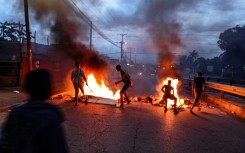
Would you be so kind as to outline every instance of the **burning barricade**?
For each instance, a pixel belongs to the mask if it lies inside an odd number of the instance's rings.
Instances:
[[[117,105],[118,100],[120,99],[120,90],[117,90],[113,92],[113,90],[109,88],[111,86],[106,86],[103,80],[99,81],[101,82],[100,85],[93,74],[89,74],[87,77],[88,85],[85,84],[84,87],[85,95],[88,96],[87,102],[95,103],[99,103],[113,105]],[[150,103],[155,106],[159,106],[163,107],[166,106],[166,102],[167,102],[167,108],[171,109],[174,108],[175,103],[174,100],[168,99],[165,102],[163,98],[163,93],[157,93],[161,96],[140,96],[136,97],[132,96],[129,98],[131,102],[141,102]],[[164,79],[160,85],[158,86],[163,86],[168,83],[170,79],[172,83],[171,85],[174,89],[174,93],[173,93],[176,97],[177,98],[176,105],[177,108],[185,108],[190,107],[191,103],[189,99],[181,98],[180,97],[178,93],[178,84],[179,80],[171,78],[167,77],[169,78]],[[83,97],[84,96],[81,96],[80,101],[85,101]]]
[[[180,97],[178,91],[178,87],[179,80],[177,79],[175,79],[168,77],[165,79],[163,79],[157,88],[162,90],[160,91],[164,92],[161,94],[163,95],[159,94],[158,98],[148,97],[149,101],[150,102],[154,105],[158,106],[162,106],[166,108],[164,109],[170,109],[174,108],[179,109],[190,107],[191,103],[189,99],[181,98]]]
[[[106,86],[103,80],[101,80],[101,84],[96,83],[98,82],[93,74],[89,74],[87,78],[88,85],[85,84],[84,87],[85,94],[87,97],[87,99],[85,101],[83,97],[81,97],[81,101],[84,101],[94,103],[99,103],[103,104],[116,105],[117,100],[120,98],[119,90],[118,89],[115,93]]]

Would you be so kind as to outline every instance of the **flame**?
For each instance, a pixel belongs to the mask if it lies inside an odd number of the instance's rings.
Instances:
[[[120,98],[120,90],[118,90],[114,95],[113,91],[112,91],[105,85],[103,79],[101,82],[103,83],[100,85],[98,84],[93,74],[89,74],[87,78],[88,86],[85,84],[84,85],[84,90],[86,95],[91,95],[99,97],[107,98],[111,99],[115,99],[116,100]]]
[[[177,86],[179,81],[177,80],[179,79],[174,79],[170,77],[166,78],[166,79],[162,81],[162,86],[166,84],[168,84],[168,80],[171,80],[172,83],[171,84],[174,89],[174,94],[176,98],[177,96],[177,102],[176,106],[178,106],[176,107],[184,105],[184,99],[180,99],[178,95],[178,93]],[[167,101],[168,105],[167,106],[168,108],[172,106],[173,104],[174,106],[174,100],[168,99]]]

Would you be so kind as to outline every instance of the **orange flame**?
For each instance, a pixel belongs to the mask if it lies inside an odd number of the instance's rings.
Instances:
[[[177,105],[176,103],[177,106],[184,105],[184,100],[179,98],[178,93],[177,87],[178,83],[178,79],[174,79],[169,77],[168,78],[162,81],[162,86],[166,84],[168,84],[168,80],[171,80],[172,84],[171,84],[174,89],[174,94],[177,98]],[[167,107],[172,107],[170,106],[174,105],[174,100],[168,99],[168,100],[167,104],[168,103]]]
[[[87,78],[88,86],[84,85],[84,90],[86,95],[91,95],[99,97],[107,98],[111,99],[115,99],[116,100],[120,98],[120,90],[118,90],[114,95],[113,91],[112,91],[105,85],[103,79],[101,82],[103,83],[100,85],[98,84],[93,74],[89,74]]]

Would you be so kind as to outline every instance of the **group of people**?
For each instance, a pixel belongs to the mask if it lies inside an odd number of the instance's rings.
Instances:
[[[86,97],[84,90],[84,81],[88,87],[88,83],[85,75],[83,70],[80,68],[80,64],[79,61],[76,61],[75,64],[75,68],[71,73],[71,78],[75,91],[75,102],[76,102],[75,106],[79,105],[78,104],[78,100],[79,88],[84,97]],[[126,100],[129,105],[130,101],[126,93],[126,90],[130,87],[132,87],[132,81],[129,74],[124,70],[121,67],[121,65],[117,65],[116,68],[116,69],[120,74],[121,80],[115,82],[115,84],[119,84],[119,83],[123,82],[124,84],[121,90],[120,91],[120,105],[117,107],[122,108],[123,108],[124,104],[124,98],[123,98],[124,96]]]
[[[0,153],[69,153],[61,124],[64,120],[64,117],[58,107],[50,104],[48,100],[52,94],[52,78],[50,72],[44,69],[36,69],[31,71],[26,75],[25,84],[25,88],[30,97],[26,104],[16,106],[12,109],[5,122],[2,128],[0,143]],[[71,79],[74,84],[76,105],[77,106],[79,89],[85,95],[83,88],[84,82],[88,85],[87,80],[83,71],[80,67],[79,62],[75,62],[76,67],[71,74]],[[126,102],[131,103],[125,91],[130,87],[132,87],[132,82],[129,74],[118,65],[117,64],[116,69],[120,74],[121,80],[115,82],[115,84],[123,82],[124,84],[120,92],[120,108],[123,107],[124,101],[123,97],[125,96]],[[192,113],[193,108],[198,101],[205,86],[205,82],[200,72],[198,72],[193,85],[193,94],[195,94],[195,98],[193,106],[190,108]],[[176,110],[176,105],[177,99],[174,94],[174,90],[171,84],[171,80],[169,80],[167,85],[162,86],[162,91],[165,93],[162,99],[166,102],[165,110],[167,110],[167,99],[172,99],[176,102],[174,105]]]
[[[62,123],[65,119],[58,107],[50,104],[49,100],[52,93],[52,79],[51,74],[48,70],[44,69],[36,69],[31,71],[26,75],[24,88],[25,88],[27,93],[29,93],[30,97],[26,103],[21,105],[17,105],[13,107],[10,113],[7,117],[2,129],[1,133],[0,144],[0,153],[69,153],[63,132]],[[75,69],[71,73],[71,78],[75,91],[75,97],[76,105],[77,107],[79,88],[85,97],[84,88],[84,81],[88,86],[88,83],[83,70],[80,68],[80,64],[77,60],[75,63]],[[120,107],[123,107],[123,96],[125,96],[127,103],[131,103],[130,102],[127,96],[126,91],[132,84],[130,77],[126,71],[122,70],[120,65],[116,65],[116,70],[121,74],[121,80],[114,83],[117,84],[124,81],[124,85],[120,93],[120,99],[121,103]]]
[[[84,96],[85,96],[84,90],[83,88],[84,82],[85,80],[87,86],[88,84],[85,75],[83,71],[79,66],[79,62],[75,62],[75,64],[76,68],[72,71],[71,75],[71,79],[73,83],[75,91],[75,97],[76,105],[77,107],[79,88]],[[116,69],[120,74],[121,78],[122,79],[114,83],[117,84],[123,82],[124,84],[121,90],[120,91],[120,105],[117,107],[122,108],[124,105],[124,98],[122,97],[125,97],[127,104],[128,102],[129,105],[130,101],[126,93],[126,90],[130,87],[132,87],[132,82],[130,76],[126,71],[121,68],[121,65],[117,65]],[[203,77],[202,79],[202,73],[197,71],[192,88],[192,92],[195,97],[194,102],[190,110],[191,114],[194,107],[198,102],[205,87],[205,81]],[[177,98],[174,94],[174,89],[171,84],[171,80],[168,80],[168,84],[164,85],[161,89],[164,94],[162,99],[165,104],[164,108],[166,112],[168,108],[167,106],[169,104],[167,103],[168,99],[174,100],[174,111],[177,112]]]

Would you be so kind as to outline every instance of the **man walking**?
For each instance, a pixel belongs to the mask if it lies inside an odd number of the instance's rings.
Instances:
[[[132,82],[128,73],[125,71],[121,69],[121,65],[118,65],[117,64],[116,69],[120,74],[121,80],[120,80],[114,83],[117,84],[123,82],[124,84],[120,92],[120,101],[121,105],[118,107],[122,108],[123,106],[123,95],[124,95],[128,104],[130,103],[130,102],[126,93],[126,90],[131,86],[132,88]]]
[[[84,90],[84,80],[86,83],[86,85],[88,85],[87,80],[85,76],[84,71],[80,68],[80,64],[79,61],[76,61],[75,64],[75,69],[72,71],[71,76],[71,80],[72,80],[75,91],[75,99],[76,103],[75,106],[79,105],[78,104],[78,98],[79,88],[80,90],[85,98],[86,98]]]
[[[194,102],[191,108],[190,112],[192,113],[192,111],[197,102],[199,102],[199,100],[201,96],[203,91],[204,91],[205,87],[205,81],[203,77],[202,78],[202,74],[201,72],[197,72],[196,75],[195,79],[194,77],[194,82],[192,88],[192,93],[195,97]]]

